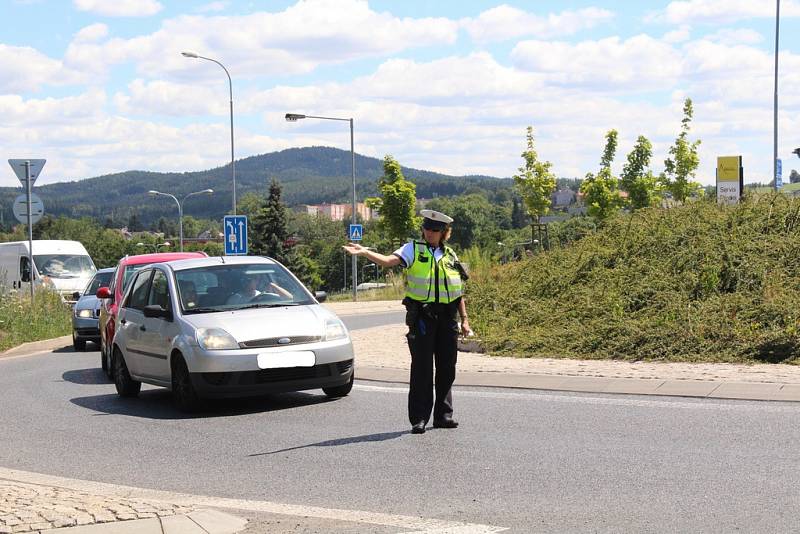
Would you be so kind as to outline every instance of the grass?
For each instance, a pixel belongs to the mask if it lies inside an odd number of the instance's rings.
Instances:
[[[45,290],[37,290],[35,297],[35,307],[31,307],[29,293],[17,295],[0,295],[0,352],[4,351],[26,342],[48,339],[70,334],[72,328],[71,323],[70,308],[66,305],[58,294]]]
[[[596,232],[565,248],[558,248],[515,263],[477,272],[467,287],[471,322],[490,353],[528,357],[554,357],[681,361],[770,362],[798,363],[800,354],[800,199],[775,194],[753,196],[738,206],[719,206],[707,200],[669,209],[651,209],[615,217]]]

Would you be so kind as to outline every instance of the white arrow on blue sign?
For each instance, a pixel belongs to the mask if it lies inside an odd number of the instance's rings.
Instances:
[[[241,216],[225,216],[223,221],[224,229],[225,255],[248,255],[247,224],[247,216]]]
[[[349,234],[348,239],[351,241],[358,241],[362,240],[363,234],[363,228],[361,224],[351,224],[349,227]]]

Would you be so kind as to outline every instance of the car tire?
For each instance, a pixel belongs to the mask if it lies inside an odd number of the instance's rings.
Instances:
[[[354,374],[352,372],[350,380],[346,383],[340,386],[328,387],[322,388],[324,393],[329,397],[333,398],[337,398],[347,396],[352,389],[354,381]]]
[[[175,404],[181,411],[190,413],[196,411],[200,405],[200,399],[192,383],[187,364],[181,354],[175,354],[172,359],[171,366],[171,371],[172,393]]]
[[[119,396],[124,397],[134,397],[138,396],[141,389],[141,382],[133,380],[130,375],[123,356],[120,350],[115,347],[112,360],[113,366],[113,376],[116,389]]]
[[[73,333],[73,347],[75,351],[79,351],[81,352],[86,350],[86,342],[85,340],[81,340],[77,338],[74,332]]]

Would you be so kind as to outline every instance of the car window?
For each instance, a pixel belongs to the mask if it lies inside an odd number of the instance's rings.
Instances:
[[[147,303],[149,305],[157,305],[166,310],[170,309],[170,300],[168,283],[167,278],[164,272],[160,270],[154,270],[149,297]]]
[[[147,270],[139,272],[133,283],[134,283],[125,301],[124,307],[138,309],[143,309],[146,304],[148,296],[152,271],[153,270]]]
[[[123,272],[122,285],[121,290],[123,293],[128,286],[132,279],[134,274],[140,270],[148,266],[150,264],[139,264],[135,265],[126,265]]]
[[[102,273],[97,273],[91,281],[85,290],[84,295],[94,295],[100,287],[106,287],[109,285],[113,272],[104,272]]]

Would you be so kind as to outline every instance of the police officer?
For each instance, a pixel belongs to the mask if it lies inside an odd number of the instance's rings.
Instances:
[[[407,310],[406,323],[409,328],[407,337],[412,360],[408,404],[408,412],[413,434],[423,434],[433,410],[433,428],[457,428],[458,422],[453,419],[452,387],[455,377],[458,331],[457,314],[461,320],[461,330],[464,335],[472,334],[463,297],[463,284],[467,276],[454,251],[445,244],[450,235],[452,218],[438,211],[423,209],[422,240],[411,240],[389,256],[371,251],[360,245],[351,243],[344,247],[350,254],[363,256],[380,266],[391,267],[402,264],[406,269],[406,293],[403,302]]]

